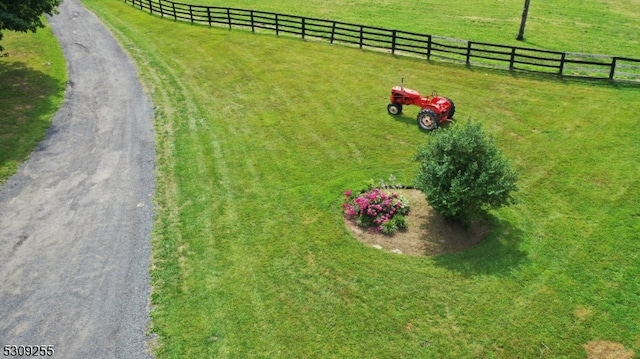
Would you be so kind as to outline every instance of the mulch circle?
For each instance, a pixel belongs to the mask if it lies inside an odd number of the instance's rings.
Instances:
[[[407,223],[407,229],[391,235],[386,235],[377,231],[373,228],[364,228],[357,225],[354,220],[345,219],[345,224],[357,239],[366,244],[380,249],[413,256],[430,256],[461,251],[476,245],[486,237],[490,229],[489,225],[481,223],[474,223],[468,228],[458,223],[448,221],[438,214],[429,206],[423,193],[415,189],[395,189],[390,191],[404,196],[409,200],[410,212],[406,217]]]

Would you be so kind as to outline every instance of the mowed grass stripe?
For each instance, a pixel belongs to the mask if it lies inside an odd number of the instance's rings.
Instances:
[[[160,21],[118,2],[85,1],[117,28],[116,34],[136,58],[160,114],[157,120],[158,140],[166,150],[160,156],[158,211],[154,249],[154,330],[160,337],[159,357],[480,357],[547,356],[585,357],[584,343],[604,338],[638,350],[637,308],[632,301],[640,292],[637,282],[637,220],[634,200],[638,195],[638,134],[630,130],[637,125],[636,88],[559,81],[450,66],[434,66],[422,62],[323,44]],[[393,255],[365,247],[353,239],[341,223],[340,204],[343,190],[394,174],[401,182],[409,183],[416,168],[412,158],[418,145],[429,139],[415,124],[416,109],[407,108],[405,115],[394,119],[385,113],[388,90],[404,76],[407,84],[426,93],[433,89],[456,100],[460,122],[470,118],[483,122],[498,144],[522,171],[520,205],[494,213],[494,231],[482,245],[462,253],[426,259]]]

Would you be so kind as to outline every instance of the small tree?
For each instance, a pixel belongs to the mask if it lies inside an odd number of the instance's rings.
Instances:
[[[62,0],[0,0],[0,41],[2,38],[2,30],[6,30],[26,32],[28,31],[35,32],[37,28],[41,28],[45,26],[42,22],[42,14],[54,15],[56,8]],[[0,50],[3,50],[2,46],[0,44]]]
[[[469,122],[462,124],[452,124],[449,128],[436,130],[428,143],[419,148],[416,158],[421,164],[414,185],[425,193],[428,203],[440,214],[447,218],[464,221],[468,221],[479,215],[485,210],[497,208],[514,203],[513,192],[517,191],[517,174],[511,167],[508,161],[499,153],[492,139],[484,134],[480,123]]]

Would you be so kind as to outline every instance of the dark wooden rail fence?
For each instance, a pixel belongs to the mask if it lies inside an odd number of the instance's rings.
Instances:
[[[621,57],[553,51],[478,42],[416,33],[307,17],[253,10],[212,6],[193,5],[165,0],[125,0],[123,1],[151,14],[197,24],[242,28],[253,32],[262,31],[274,32],[278,36],[282,34],[337,43],[365,48],[387,51],[394,54],[462,63],[471,66],[482,66],[517,71],[525,71],[571,77],[631,81],[640,81],[640,59]]]

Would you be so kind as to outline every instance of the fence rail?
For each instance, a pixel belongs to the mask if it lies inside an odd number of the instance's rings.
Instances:
[[[242,28],[253,32],[262,31],[275,32],[276,35],[286,34],[298,37],[314,39],[354,46],[387,51],[393,54],[456,62],[472,66],[482,66],[517,71],[525,71],[571,77],[617,81],[640,81],[640,59],[632,58],[553,51],[478,42],[457,39],[375,27],[329,20],[268,12],[225,7],[192,5],[164,0],[125,0],[123,1],[157,16],[198,24]]]

